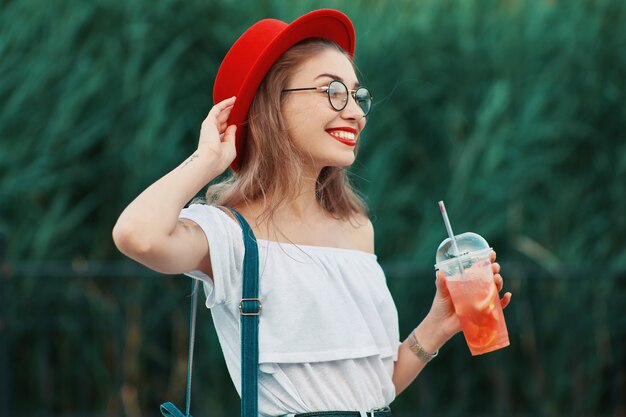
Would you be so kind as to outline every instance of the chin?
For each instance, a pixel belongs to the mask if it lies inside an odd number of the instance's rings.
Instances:
[[[354,156],[350,158],[348,158],[336,159],[332,161],[328,161],[330,162],[325,166],[330,166],[340,168],[347,168],[351,166],[355,161],[355,157]]]

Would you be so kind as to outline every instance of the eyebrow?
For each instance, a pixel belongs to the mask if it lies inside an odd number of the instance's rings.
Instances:
[[[318,75],[315,79],[315,80],[319,79],[317,78],[328,77],[333,79],[338,80],[344,83],[345,85],[345,82],[342,77],[339,76],[334,74],[326,73],[325,73]],[[355,89],[360,87],[360,85],[358,81],[356,83],[355,81],[354,87]]]

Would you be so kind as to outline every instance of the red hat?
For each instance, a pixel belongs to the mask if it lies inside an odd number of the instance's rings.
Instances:
[[[213,99],[215,104],[233,96],[237,97],[227,124],[237,124],[236,139],[237,156],[230,166],[236,171],[243,151],[247,133],[247,118],[249,108],[261,82],[276,60],[291,47],[302,40],[310,38],[323,38],[336,43],[353,58],[355,47],[355,32],[352,23],[346,15],[336,10],[322,9],[305,14],[290,24],[274,19],[265,19],[258,22],[245,31],[227,53],[218,70],[214,84]]]

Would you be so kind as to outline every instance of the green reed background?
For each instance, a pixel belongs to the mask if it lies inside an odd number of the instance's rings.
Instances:
[[[399,310],[402,335],[407,334],[428,310],[434,289],[432,262],[437,245],[446,236],[436,202],[444,199],[456,232],[473,231],[483,234],[498,253],[507,287],[515,294],[506,312],[512,347],[483,357],[471,358],[461,336],[456,337],[408,390],[393,402],[394,415],[626,416],[626,245],[622,242],[626,229],[626,4],[620,0],[554,1],[293,1],[56,1],[0,1],[0,232],[4,242],[0,247],[0,416],[156,416],[159,403],[167,399],[183,404],[186,357],[188,279],[157,275],[124,259],[113,246],[110,232],[120,212],[140,191],[177,165],[195,149],[200,124],[212,104],[212,82],[221,58],[243,29],[264,16],[288,21],[313,8],[334,7],[349,13],[357,29],[357,62],[363,82],[376,98],[352,176],[368,200],[376,230],[377,251]],[[237,397],[226,371],[208,312],[201,308],[193,409],[195,415],[233,416],[238,414]]]

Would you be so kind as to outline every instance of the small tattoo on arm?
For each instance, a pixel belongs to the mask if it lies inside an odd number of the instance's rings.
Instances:
[[[193,155],[189,157],[187,161],[186,161],[182,167],[183,168],[188,164],[192,162],[200,156],[197,154],[193,154]]]

